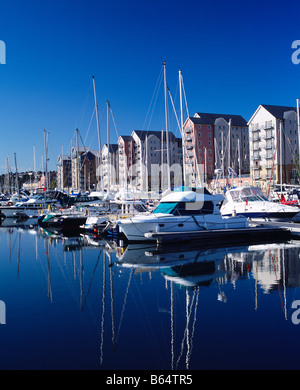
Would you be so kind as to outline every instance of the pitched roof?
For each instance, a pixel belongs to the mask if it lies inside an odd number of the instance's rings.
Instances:
[[[123,135],[119,137],[123,139],[123,140],[128,142],[129,141],[133,141],[133,140],[132,136],[124,135],[126,136]]]
[[[271,114],[276,118],[279,119],[283,119],[284,117],[284,113],[290,111],[295,111],[296,113],[296,108],[294,107],[282,106],[270,105],[266,105],[262,104],[261,106],[263,107]]]
[[[109,147],[109,152],[112,153],[117,152],[118,148],[118,144],[110,144]],[[107,147],[107,144],[105,144],[104,147]]]
[[[161,131],[157,131],[141,130],[134,130],[134,131],[138,137],[142,140],[145,140],[146,136],[154,135],[155,136],[160,140],[161,140]],[[169,131],[169,140],[173,142],[178,140],[178,139],[173,133]],[[164,140],[166,136],[164,133]]]
[[[203,124],[214,125],[216,120],[220,118],[224,118],[228,123],[231,118],[231,122],[232,126],[247,126],[247,121],[240,115],[223,114],[205,113],[199,113],[197,112],[194,117],[189,117],[190,120],[195,124]]]

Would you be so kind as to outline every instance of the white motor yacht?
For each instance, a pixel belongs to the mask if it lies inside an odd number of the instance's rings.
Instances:
[[[60,203],[55,199],[50,199],[46,198],[41,193],[30,198],[26,201],[22,201],[14,203],[9,201],[8,204],[4,206],[0,206],[0,213],[4,215],[7,218],[21,218],[19,217],[29,218],[38,217],[39,213],[44,209],[48,208],[48,206],[55,206],[59,207]]]
[[[149,214],[143,214],[135,216],[131,218],[122,219],[117,221],[120,230],[126,236],[129,241],[145,241],[154,239],[146,233],[166,233],[195,232],[203,230],[234,229],[249,228],[247,218],[243,217],[223,217],[220,212],[218,205],[225,198],[221,195],[211,195],[205,188],[197,189],[180,189],[171,192],[162,198],[158,206]]]
[[[262,188],[250,186],[248,187],[240,187],[229,190],[226,193],[226,198],[221,207],[221,214],[224,216],[228,216],[237,215],[244,216],[253,220],[262,220],[285,221],[290,221],[299,213],[300,209],[295,206],[291,206],[276,202],[273,202],[263,195]]]

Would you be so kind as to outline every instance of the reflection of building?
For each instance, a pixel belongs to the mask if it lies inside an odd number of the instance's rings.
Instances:
[[[57,188],[63,191],[64,190],[71,188],[72,184],[71,165],[71,157],[67,155],[59,155],[57,163]]]
[[[298,149],[297,115],[296,108],[270,105],[260,105],[252,116],[248,123],[249,127],[250,143],[251,172],[251,177],[254,184],[262,187],[267,185],[271,181],[276,184],[283,183],[295,183],[296,173],[295,166]]]
[[[104,189],[116,189],[115,187],[119,180],[119,175],[118,170],[119,172],[118,149],[118,144],[110,144],[109,147],[109,154],[108,153],[108,148],[107,144],[105,144],[102,150],[102,169]],[[108,184],[108,179],[109,181],[109,187]]]
[[[224,265],[232,281],[245,276],[250,273],[255,281],[256,285],[266,294],[270,293],[284,287],[300,287],[300,281],[299,245],[290,243],[274,244],[252,245],[246,249],[237,253],[229,253],[226,257]]]

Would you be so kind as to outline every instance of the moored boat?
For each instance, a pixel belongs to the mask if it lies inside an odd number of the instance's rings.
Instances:
[[[117,223],[120,229],[129,241],[142,241],[153,240],[150,233],[178,233],[195,232],[207,230],[234,229],[248,228],[249,225],[246,217],[223,217],[220,212],[218,205],[225,198],[221,195],[211,195],[205,188],[193,189],[180,188],[164,196],[157,207],[150,214],[142,215],[138,215],[134,217],[118,220]]]
[[[248,186],[250,187],[240,187],[229,190],[226,193],[226,198],[221,207],[221,212],[223,216],[233,216],[231,215],[244,216],[256,220],[289,221],[296,217],[300,210],[298,207],[270,201],[265,195],[264,197],[262,190],[258,187]]]

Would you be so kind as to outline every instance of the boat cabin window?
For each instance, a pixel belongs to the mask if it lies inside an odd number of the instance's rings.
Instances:
[[[212,214],[214,210],[214,205],[212,201],[205,201],[203,202],[176,202],[178,203],[161,202],[153,212],[154,213],[159,213],[170,214],[178,216],[189,216],[193,215]]]
[[[146,207],[142,204],[135,204],[133,207],[135,208],[133,209],[139,212],[145,212],[147,211]]]

